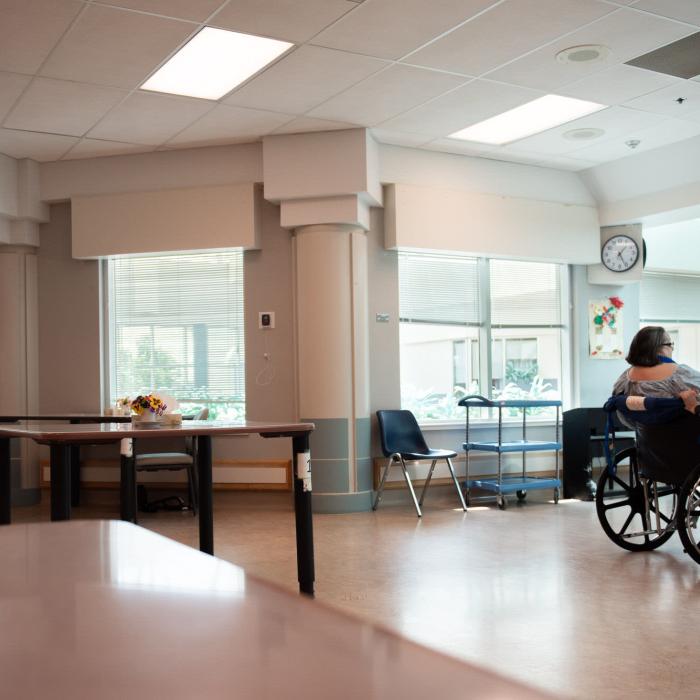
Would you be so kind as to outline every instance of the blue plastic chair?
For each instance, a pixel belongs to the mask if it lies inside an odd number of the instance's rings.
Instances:
[[[382,476],[372,509],[376,510],[381,499],[387,476],[391,466],[400,465],[418,516],[422,516],[421,507],[435,467],[438,460],[445,459],[464,511],[467,509],[451,460],[458,455],[455,451],[432,449],[428,447],[414,415],[409,410],[381,410],[376,412],[378,419],[383,455],[389,459]],[[406,468],[406,461],[429,460],[433,460],[419,500],[417,498]]]

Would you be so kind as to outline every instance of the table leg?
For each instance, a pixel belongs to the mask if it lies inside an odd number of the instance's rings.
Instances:
[[[211,436],[207,435],[196,436],[197,444],[196,454],[199,488],[199,513],[200,551],[214,555],[213,524],[212,483],[212,457]]]
[[[135,464],[133,452],[133,441],[128,438],[121,440],[120,449],[120,519],[129,522],[136,522],[136,512],[137,508],[136,501],[136,483]]]
[[[300,592],[312,597],[314,596],[314,583],[315,577],[311,488],[310,454],[309,447],[309,432],[293,437],[293,457],[292,468],[293,472],[296,531],[297,564]]]
[[[71,458],[70,456],[71,476],[71,504],[75,507],[80,505],[80,479],[81,475],[80,470],[80,445],[74,445],[70,447]]]
[[[11,478],[10,473],[11,469],[10,460],[10,438],[0,438],[0,525],[10,524],[11,520]]]
[[[51,521],[69,520],[71,516],[71,492],[70,481],[71,473],[70,469],[71,459],[71,446],[63,443],[50,445],[51,485]]]

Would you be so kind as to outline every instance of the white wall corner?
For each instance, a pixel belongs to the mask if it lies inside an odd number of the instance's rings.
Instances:
[[[18,214],[18,161],[6,155],[0,154],[0,216],[15,218]]]
[[[381,189],[379,185],[379,158],[377,145],[364,128],[296,134],[272,135],[263,138],[264,191],[266,199],[277,204],[285,200],[322,198],[353,195],[363,195],[372,204],[381,204]]]
[[[322,224],[346,224],[369,230],[370,226],[370,207],[362,198],[356,195],[341,196],[307,199],[283,200],[280,205],[280,225],[284,228],[294,229],[303,226]]]
[[[10,226],[10,239],[9,243],[12,245],[19,245],[39,247],[40,243],[39,223],[25,219],[11,221]]]
[[[17,193],[18,203],[17,207],[18,217],[44,223],[50,220],[49,205],[41,200],[40,181],[40,165],[35,161],[28,159],[22,159],[17,162],[18,189]]]
[[[639,257],[636,263],[630,270],[623,272],[614,272],[606,268],[602,263],[587,265],[588,284],[611,285],[621,285],[638,282],[642,279],[643,269],[643,240],[641,223],[615,226],[604,226],[600,228],[600,249],[611,238],[617,235],[625,235],[630,237],[637,243],[639,250]]]
[[[0,244],[11,244],[11,228],[12,220],[6,217],[0,216]]]

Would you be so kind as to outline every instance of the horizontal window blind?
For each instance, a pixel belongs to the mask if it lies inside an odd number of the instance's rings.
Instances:
[[[700,275],[691,275],[645,272],[640,286],[640,319],[645,322],[657,321],[700,322]]]
[[[173,395],[180,401],[245,401],[243,299],[243,255],[241,251],[232,252],[144,257],[128,257],[111,259],[108,264],[110,307],[110,339],[112,374],[112,399],[150,391],[159,391]]]
[[[451,325],[479,325],[479,280],[477,259],[457,256],[422,254],[399,253],[400,321]]]
[[[561,325],[561,297],[560,266],[556,264],[526,262],[503,260],[490,260],[491,326],[530,326],[549,327]]]

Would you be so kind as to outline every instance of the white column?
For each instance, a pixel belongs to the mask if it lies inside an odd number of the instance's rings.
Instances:
[[[370,436],[368,370],[367,239],[363,229],[348,224],[322,224],[298,227],[295,231],[295,302],[299,416],[316,424],[311,443],[314,509],[320,512],[344,512],[367,510],[371,507],[372,469],[370,454]]]

